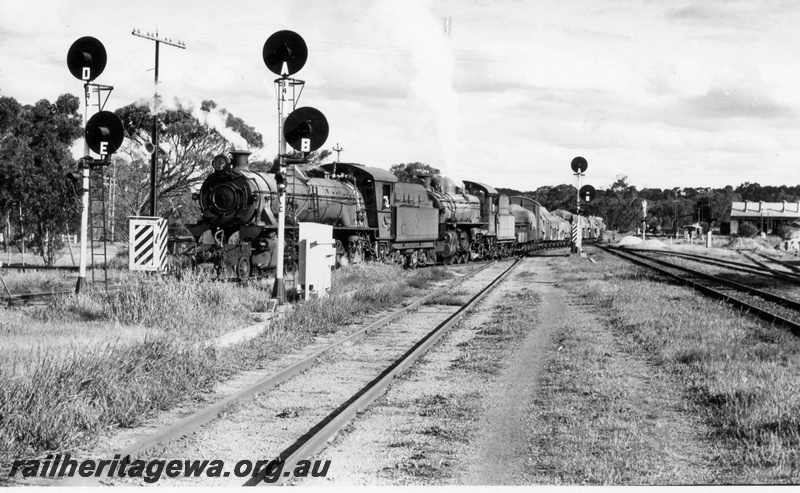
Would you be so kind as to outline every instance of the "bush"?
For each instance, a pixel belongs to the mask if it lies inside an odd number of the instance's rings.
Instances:
[[[741,236],[752,237],[758,233],[758,228],[753,224],[749,222],[745,222],[740,224],[738,230],[738,234]]]

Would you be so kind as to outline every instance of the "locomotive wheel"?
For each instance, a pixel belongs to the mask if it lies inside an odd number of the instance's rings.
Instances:
[[[248,279],[250,275],[250,263],[249,258],[243,257],[238,260],[237,266],[237,275],[240,280],[244,281]]]
[[[392,264],[400,265],[404,265],[405,259],[404,255],[397,251],[394,251],[386,256],[386,262]]]
[[[347,257],[351,263],[359,263],[363,262],[364,257],[363,250],[359,247],[352,247],[348,253]]]
[[[349,262],[343,245],[340,240],[336,240],[335,245],[336,264],[336,268],[345,267]]]
[[[379,262],[385,262],[387,258],[387,254],[385,245],[380,244],[377,246],[376,253],[376,261]]]

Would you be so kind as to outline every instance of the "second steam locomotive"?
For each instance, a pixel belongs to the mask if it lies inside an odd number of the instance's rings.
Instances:
[[[549,212],[527,196],[509,197],[484,184],[465,180],[463,189],[450,179],[439,176],[424,176],[412,183],[399,182],[395,175],[382,169],[349,163],[328,163],[303,172],[298,166],[290,167],[284,181],[278,174],[251,171],[247,151],[233,151],[230,156],[217,156],[212,163],[214,170],[205,180],[198,195],[202,216],[198,223],[188,227],[195,239],[194,258],[197,263],[213,263],[221,276],[244,278],[276,267],[277,228],[279,187],[285,186],[287,201],[287,239],[300,222],[332,224],[338,264],[368,260],[392,260],[413,267],[438,263],[460,263],[473,260],[498,258],[553,246],[567,246],[570,241],[570,226],[568,221]],[[595,238],[603,233],[602,218],[590,217],[584,224],[584,237]]]

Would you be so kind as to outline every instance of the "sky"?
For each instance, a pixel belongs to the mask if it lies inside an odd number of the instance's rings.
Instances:
[[[132,35],[133,28],[185,43],[186,49],[160,45],[159,90],[165,105],[194,105],[209,98],[263,134],[265,147],[253,154],[270,159],[278,152],[278,111],[273,73],[266,68],[261,55],[265,40],[276,31],[290,30],[302,35],[310,52],[305,66],[292,77],[306,81],[297,106],[312,106],[325,114],[331,130],[323,149],[341,147],[341,160],[387,169],[397,163],[424,162],[455,178],[524,191],[576,181],[569,164],[576,155],[586,158],[589,166],[581,183],[607,189],[620,175],[639,188],[720,187],[756,181],[762,185],[798,185],[800,173],[800,1],[572,0],[406,0],[402,1],[324,0],[128,1],[0,0],[0,94],[29,105],[68,92],[82,97],[83,83],[70,74],[65,63],[68,49],[79,37],[92,36],[104,43],[108,57],[106,69],[94,82],[115,87],[104,109],[112,110],[153,96],[154,42]]]

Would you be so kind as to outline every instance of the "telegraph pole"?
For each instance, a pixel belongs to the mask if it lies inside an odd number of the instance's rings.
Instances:
[[[151,183],[150,192],[150,216],[155,217],[157,214],[156,177],[158,162],[158,132],[157,117],[159,96],[158,92],[159,74],[159,45],[162,43],[182,49],[186,48],[185,44],[181,41],[175,41],[171,38],[160,38],[157,29],[154,34],[149,32],[143,33],[138,29],[134,28],[132,34],[155,42],[155,54],[154,97],[152,132],[152,143],[154,147],[154,151],[151,157],[151,162],[150,179]]]

